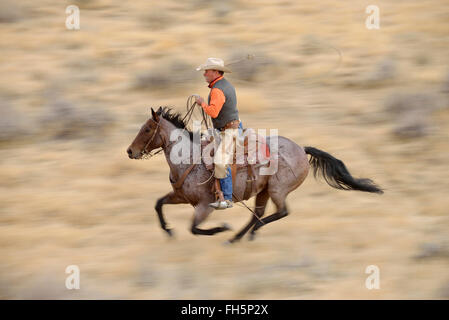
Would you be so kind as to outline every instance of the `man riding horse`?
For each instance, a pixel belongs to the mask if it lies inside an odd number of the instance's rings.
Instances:
[[[214,209],[225,209],[232,206],[232,196],[238,201],[250,199],[255,194],[255,208],[250,221],[229,241],[231,243],[240,240],[248,231],[252,240],[258,230],[263,226],[286,217],[289,213],[286,201],[286,197],[303,183],[312,167],[315,178],[320,173],[331,187],[342,190],[354,190],[382,194],[383,190],[369,178],[354,178],[343,162],[326,152],[310,146],[303,147],[285,136],[271,135],[265,139],[270,146],[272,141],[276,141],[275,146],[276,173],[267,175],[257,171],[251,183],[253,193],[247,194],[248,172],[235,170],[235,183],[232,187],[232,170],[228,165],[233,162],[233,139],[237,134],[238,128],[242,128],[237,109],[237,102],[234,88],[223,76],[224,72],[230,72],[221,59],[209,58],[206,63],[196,69],[205,71],[204,76],[211,89],[207,105],[199,96],[195,101],[202,106],[203,110],[211,116],[214,127],[220,131],[221,143],[214,155],[216,191],[223,187],[224,195],[214,202],[214,195],[210,192],[214,183],[209,180],[210,172],[206,164],[175,163],[170,156],[175,147],[174,142],[169,140],[172,134],[180,129],[187,130],[190,137],[189,141],[182,140],[178,142],[190,148],[194,133],[188,130],[180,113],[171,113],[170,108],[159,108],[156,112],[151,108],[151,116],[142,126],[131,144],[126,151],[130,159],[141,159],[146,155],[151,155],[152,151],[161,148],[170,167],[169,177],[172,190],[157,200],[155,208],[162,229],[169,235],[173,235],[172,229],[167,226],[162,209],[163,205],[188,203],[195,209],[190,230],[195,235],[211,235],[230,230],[228,224],[206,229],[199,227]],[[268,201],[272,201],[277,211],[263,218]],[[239,147],[242,141],[239,136]],[[242,144],[245,148],[245,139]],[[247,145],[249,154],[249,142]]]
[[[232,72],[224,64],[223,60],[218,58],[208,58],[205,63],[196,68],[197,71],[204,71],[203,75],[210,89],[207,103],[200,97],[196,97],[196,103],[200,105],[207,114],[211,116],[213,125],[216,130],[220,131],[220,142],[218,146],[215,150],[214,159],[215,170],[214,175],[216,179],[217,197],[217,201],[208,205],[216,209],[225,209],[233,207],[232,196],[233,189],[232,182],[232,176],[230,164],[233,162],[234,139],[239,131],[241,135],[242,125],[239,116],[235,89],[229,81],[224,78],[224,72]]]

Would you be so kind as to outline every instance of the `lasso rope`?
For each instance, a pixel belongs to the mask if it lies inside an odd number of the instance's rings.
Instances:
[[[338,69],[341,65],[343,57],[340,49],[336,47],[331,44],[321,41],[315,40],[314,45],[318,48],[329,48],[335,51],[338,55],[338,60],[336,64],[330,67],[326,70],[318,74],[306,77],[299,77],[299,81],[314,83],[312,82],[320,79],[325,76],[329,76],[330,73]],[[255,54],[247,54],[247,56],[230,62],[225,65],[227,66],[249,60],[255,60],[256,56]],[[248,83],[252,82],[247,80],[241,79],[235,79],[241,82]]]
[[[197,94],[193,94],[188,97],[186,104],[186,107],[187,111],[185,116],[181,119],[186,125],[191,122],[190,121],[194,112],[196,106],[201,107],[201,106],[196,103],[196,98],[201,97]],[[206,130],[209,130],[209,128],[213,128],[212,120],[210,116],[206,114],[203,108],[199,108],[201,109],[201,118],[202,116],[201,125],[205,124]]]

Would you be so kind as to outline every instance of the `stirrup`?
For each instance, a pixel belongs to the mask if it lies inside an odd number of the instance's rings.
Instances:
[[[233,206],[233,202],[230,200],[226,200],[222,201],[217,201],[213,203],[210,203],[209,206],[217,210],[223,210],[228,208],[232,208]]]

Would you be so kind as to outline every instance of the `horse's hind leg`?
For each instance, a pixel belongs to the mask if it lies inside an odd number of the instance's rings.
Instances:
[[[207,236],[211,236],[219,232],[227,231],[232,229],[225,223],[220,227],[219,227],[208,229],[201,229],[197,227],[197,226],[205,220],[214,209],[210,207],[207,203],[203,203],[205,204],[199,204],[199,205],[195,207],[195,213],[193,217],[192,228],[191,226],[190,231],[194,234],[204,235]]]
[[[263,226],[267,224],[280,219],[287,216],[288,212],[285,201],[286,195],[285,193],[276,192],[276,193],[270,195],[272,200],[276,206],[277,210],[276,213],[273,214],[264,218],[260,221],[256,221],[256,222],[250,233],[250,240],[253,240],[255,236],[255,232]]]
[[[155,206],[155,209],[157,212],[160,223],[162,229],[167,232],[169,236],[173,236],[172,229],[168,228],[162,211],[162,206],[165,204],[174,204],[187,203],[187,202],[184,198],[179,196],[174,192],[170,192],[164,196],[159,199],[158,200]]]
[[[268,189],[269,188],[265,188],[265,189],[258,194],[257,194],[255,202],[255,214],[256,212],[257,217],[253,215],[249,223],[228,242],[232,243],[241,239],[248,231],[258,220],[257,216],[258,217],[262,217],[264,214],[267,203],[269,198]]]

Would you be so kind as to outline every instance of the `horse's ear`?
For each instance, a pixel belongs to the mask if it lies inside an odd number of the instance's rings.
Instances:
[[[152,117],[155,121],[159,121],[159,116],[157,114],[153,109],[152,107],[151,109]]]

